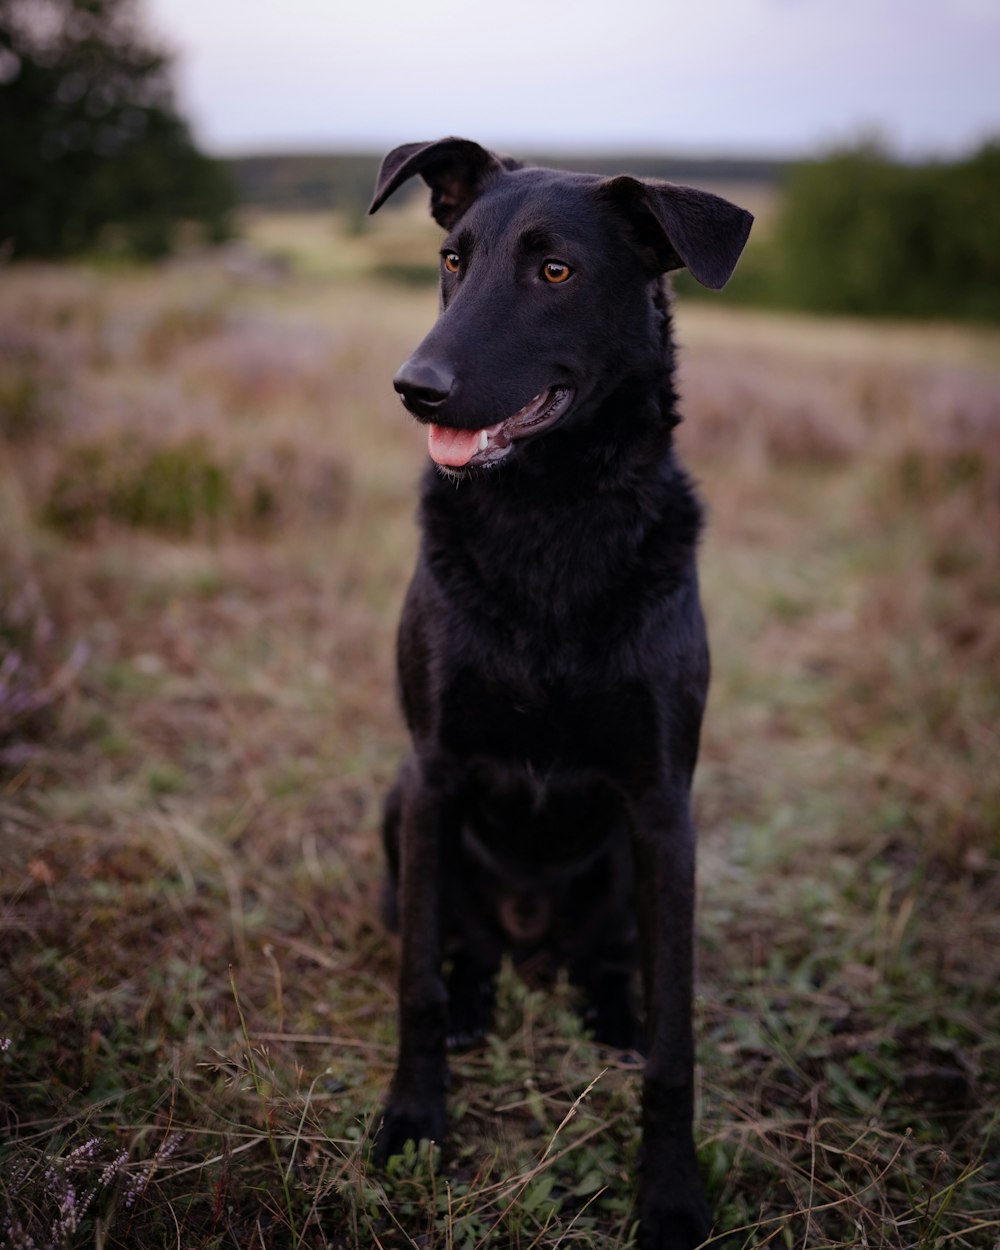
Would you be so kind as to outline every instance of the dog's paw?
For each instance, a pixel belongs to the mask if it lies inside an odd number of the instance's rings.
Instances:
[[[615,979],[602,986],[599,992],[593,993],[583,1016],[584,1022],[593,1032],[595,1042],[616,1051],[633,1051],[640,1055],[645,1055],[646,1045],[644,1030],[634,1011],[629,985],[626,980]]]
[[[690,1192],[661,1194],[640,1203],[640,1218],[638,1244],[641,1250],[697,1250],[719,1244],[712,1239],[712,1219],[709,1207],[701,1192],[700,1182]]]
[[[383,1168],[390,1157],[403,1153],[406,1142],[411,1140],[416,1144],[423,1140],[439,1143],[443,1140],[445,1129],[445,1116],[444,1107],[393,1101],[386,1105],[376,1136],[373,1155],[376,1166]]]
[[[483,1041],[486,1034],[486,1029],[482,1027],[465,1028],[459,1027],[449,1027],[447,1038],[447,1047],[450,1052],[461,1052],[475,1048]]]
[[[449,1050],[463,1050],[475,1046],[483,1040],[492,1022],[495,994],[493,971],[470,960],[456,959],[448,983],[448,1008],[447,1045]]]
[[[592,1029],[595,1042],[617,1052],[632,1052],[644,1058],[646,1051],[645,1034],[641,1024],[631,1011],[600,1012],[599,1010],[585,1015],[583,1022]]]
[[[493,997],[491,986],[484,985],[475,992],[461,997],[453,996],[449,1003],[447,1034],[447,1046],[449,1050],[456,1051],[466,1050],[479,1044],[487,1034],[492,1020]]]

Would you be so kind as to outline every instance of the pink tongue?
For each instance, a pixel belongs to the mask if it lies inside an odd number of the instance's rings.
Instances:
[[[439,465],[454,467],[466,465],[479,448],[481,431],[449,428],[433,424],[428,424],[428,451],[431,458]]]

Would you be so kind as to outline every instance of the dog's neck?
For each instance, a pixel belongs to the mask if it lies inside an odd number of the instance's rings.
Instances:
[[[613,603],[617,619],[629,619],[627,599],[641,586],[644,598],[668,595],[695,578],[694,557],[701,525],[701,508],[695,491],[672,448],[671,426],[653,403],[645,414],[627,406],[630,395],[619,392],[604,402],[599,421],[632,425],[629,436],[591,451],[583,464],[568,436],[549,436],[558,465],[539,473],[518,473],[513,464],[455,484],[429,470],[422,501],[424,558],[443,585],[475,584],[475,602],[520,603],[534,618],[547,617],[554,634],[580,637],[588,621],[602,619]],[[497,633],[517,628],[497,616]]]

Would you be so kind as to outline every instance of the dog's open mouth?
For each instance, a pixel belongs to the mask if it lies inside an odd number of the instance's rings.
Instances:
[[[515,441],[546,429],[559,419],[572,399],[573,391],[566,387],[556,386],[541,392],[514,415],[494,425],[478,430],[461,429],[433,424],[428,425],[428,450],[432,460],[440,466],[447,468],[477,467],[496,463],[509,453]]]

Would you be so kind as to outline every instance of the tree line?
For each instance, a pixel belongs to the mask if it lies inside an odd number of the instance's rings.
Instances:
[[[581,168],[609,175],[627,170],[635,175],[695,184],[756,184],[775,189],[777,208],[773,220],[758,223],[725,298],[753,305],[833,314],[1000,320],[1000,229],[996,229],[996,205],[1000,200],[1000,138],[953,162],[904,163],[870,141],[813,160],[794,162],[630,156],[564,158],[541,155],[528,163]],[[362,230],[379,157],[374,154],[276,154],[236,158],[229,164],[241,202],[259,207],[333,211]],[[713,298],[684,274],[675,280],[682,293]],[[426,267],[410,266],[406,273],[434,282],[437,268],[429,261]]]

